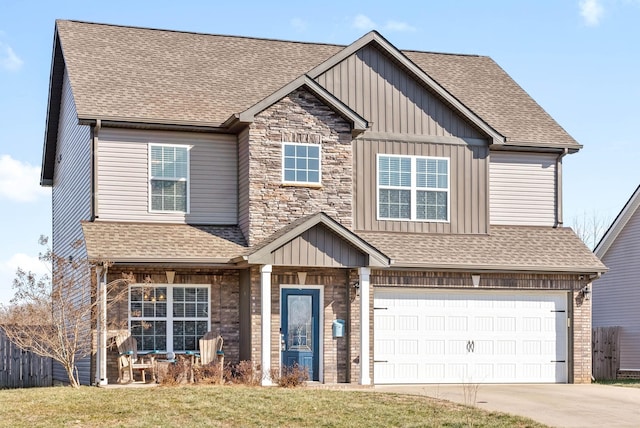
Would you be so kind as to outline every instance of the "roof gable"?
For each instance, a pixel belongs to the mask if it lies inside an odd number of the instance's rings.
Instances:
[[[232,115],[223,125],[232,130],[239,124],[242,125],[253,122],[255,115],[261,112],[295,90],[304,87],[314,94],[315,96],[351,123],[354,135],[364,132],[367,128],[367,121],[347,106],[341,101],[305,74],[292,81],[239,114]]]
[[[609,228],[605,233],[594,250],[594,252],[601,260],[607,253],[629,221],[636,213],[640,204],[640,186],[638,186],[619,214],[617,216]]]
[[[315,79],[328,70],[370,44],[375,45],[399,64],[409,73],[414,76],[421,83],[425,85],[434,93],[448,104],[451,108],[489,136],[494,144],[502,143],[506,138],[490,126],[447,90],[416,65],[399,50],[389,42],[376,31],[371,31],[338,53],[323,62],[308,72],[309,76]]]
[[[274,264],[278,259],[282,260],[283,254],[276,254],[293,241],[302,236],[309,247],[313,247],[327,256],[323,259],[330,261],[321,265],[335,267],[339,266],[348,267],[354,267],[347,260],[354,260],[357,266],[389,267],[390,262],[389,258],[358,236],[324,213],[319,213],[298,219],[274,234],[265,241],[254,247],[244,259],[250,264]],[[332,253],[332,249],[317,239],[304,235],[315,228],[317,233],[317,226],[321,226],[323,230],[330,232],[333,236],[332,245],[338,245],[340,251],[349,247],[353,248],[356,252],[350,252],[343,257]],[[363,258],[357,257],[356,251],[364,256]]]

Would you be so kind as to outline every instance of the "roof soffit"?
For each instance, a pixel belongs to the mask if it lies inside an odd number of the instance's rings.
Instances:
[[[419,67],[375,30],[366,34],[356,41],[322,63],[310,70],[307,75],[314,79],[349,57],[365,46],[370,44],[374,44],[412,74],[466,119],[485,133],[492,139],[492,144],[501,144],[505,142],[506,138],[494,129]]]
[[[56,23],[54,30],[53,44],[49,84],[48,98],[44,139],[41,169],[41,175],[40,184],[43,186],[53,186],[55,158],[59,124],[59,117],[61,105],[65,65],[61,44]]]

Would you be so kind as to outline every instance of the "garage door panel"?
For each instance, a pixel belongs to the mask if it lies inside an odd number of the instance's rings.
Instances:
[[[567,373],[566,362],[555,363],[566,359],[566,293],[553,293],[421,290],[396,288],[379,289],[375,289],[374,326],[375,383],[543,382],[566,382]]]

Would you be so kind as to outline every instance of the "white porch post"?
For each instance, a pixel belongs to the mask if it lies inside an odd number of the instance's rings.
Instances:
[[[361,371],[360,376],[360,385],[371,385],[370,370],[370,318],[369,314],[370,308],[370,268],[363,267],[359,269],[360,299],[360,367]]]
[[[261,323],[262,327],[261,348],[261,365],[263,374],[262,379],[262,385],[267,386],[272,385],[272,381],[270,377],[271,359],[271,281],[272,265],[264,265],[260,267],[261,289]]]
[[[107,275],[107,269],[102,267],[96,267],[96,274],[98,292],[97,295],[98,300],[97,313],[97,345],[96,378],[96,385],[103,386],[108,384],[107,373],[107,329],[106,325],[107,311],[107,291],[106,287]]]

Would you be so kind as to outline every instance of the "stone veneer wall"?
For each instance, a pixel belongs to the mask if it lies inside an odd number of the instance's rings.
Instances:
[[[240,213],[241,218],[249,217],[248,223],[240,222],[249,245],[254,245],[288,223],[303,216],[323,211],[348,228],[352,228],[352,206],[353,176],[351,137],[351,129],[348,123],[309,92],[303,89],[298,89],[257,115],[250,126],[248,138],[241,141],[240,152],[249,156],[248,170],[240,173],[249,175],[248,205],[241,204],[241,208],[249,213]],[[282,142],[296,142],[322,145],[321,153],[322,185],[283,185],[282,180]]]

